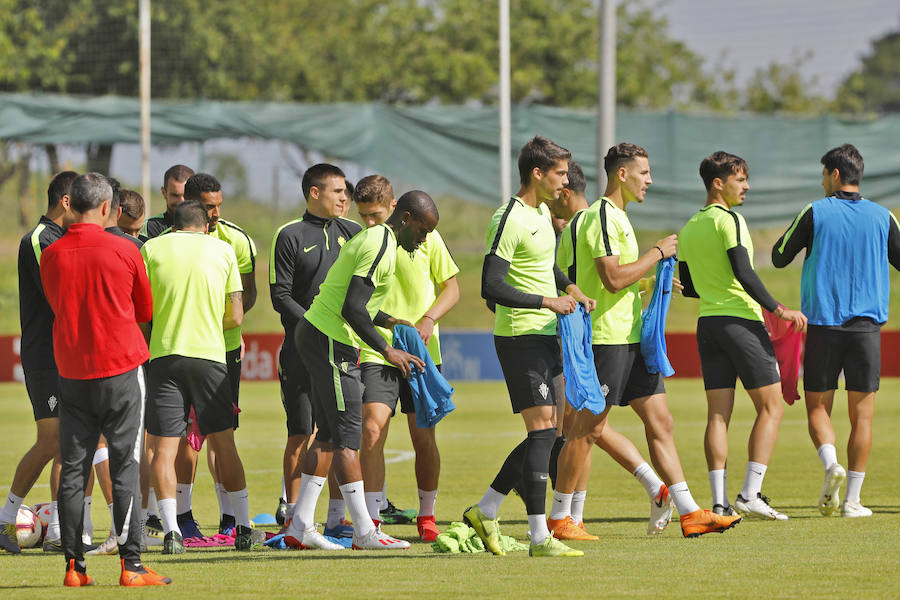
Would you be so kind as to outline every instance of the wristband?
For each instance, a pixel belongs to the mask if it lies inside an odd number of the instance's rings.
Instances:
[[[665,259],[665,256],[663,252],[659,246],[658,245],[653,247],[660,251],[661,259]]]
[[[432,317],[429,315],[426,314],[421,317],[422,318],[427,318],[431,320],[432,320],[433,323],[436,323],[436,320]]]

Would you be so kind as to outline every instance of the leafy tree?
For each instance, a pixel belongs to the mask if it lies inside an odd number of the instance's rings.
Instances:
[[[900,112],[900,30],[887,34],[873,42],[871,53],[863,58],[861,68],[847,77],[839,89],[836,100],[838,109],[845,112]]]

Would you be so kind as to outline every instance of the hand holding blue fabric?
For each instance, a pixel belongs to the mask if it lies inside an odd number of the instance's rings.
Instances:
[[[451,399],[454,390],[437,368],[430,356],[427,349],[416,328],[401,324],[395,326],[393,330],[393,347],[405,351],[418,357],[426,364],[423,372],[416,368],[412,368],[408,381],[411,389],[416,413],[416,424],[420,429],[432,428],[445,416],[456,408]]]
[[[601,389],[596,371],[591,344],[592,338],[592,329],[590,316],[583,305],[579,303],[574,313],[558,316],[559,332],[562,349],[564,374],[566,383],[566,397],[571,406],[577,410],[586,408],[596,415],[603,411],[606,406],[605,397]]]

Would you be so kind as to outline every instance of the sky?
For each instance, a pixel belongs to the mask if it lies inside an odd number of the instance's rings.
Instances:
[[[669,18],[671,37],[684,41],[690,49],[704,57],[706,66],[711,68],[722,55],[727,66],[736,70],[738,81],[742,83],[751,77],[756,68],[765,67],[774,60],[784,63],[808,50],[814,51],[803,70],[804,75],[818,77],[818,92],[832,97],[843,79],[861,65],[861,58],[870,52],[871,42],[886,33],[900,29],[900,3],[895,0],[752,0],[741,2],[733,0],[663,0],[659,11]]]

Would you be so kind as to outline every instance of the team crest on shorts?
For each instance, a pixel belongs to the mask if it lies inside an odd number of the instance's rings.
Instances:
[[[348,369],[348,365],[347,361],[342,361],[340,364],[340,368],[346,375]]]
[[[549,388],[546,383],[541,383],[541,384],[538,389],[538,390],[544,399],[546,399],[548,395],[549,389]]]
[[[343,236],[339,236],[337,239],[337,241],[340,247],[341,247],[345,244],[346,240]]]
[[[608,395],[610,390],[609,391],[609,386],[606,384],[601,384],[601,392],[603,393],[604,397]]]
[[[55,395],[51,395],[48,400],[48,405],[51,412],[54,411],[58,403],[57,399]]]

